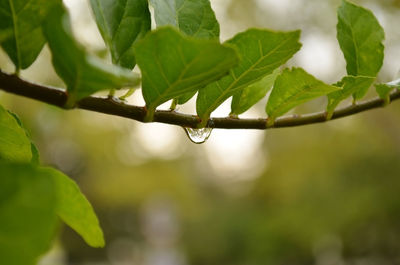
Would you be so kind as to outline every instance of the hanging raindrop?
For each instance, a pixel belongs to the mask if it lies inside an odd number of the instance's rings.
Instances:
[[[192,142],[196,144],[200,144],[205,143],[210,136],[212,131],[212,128],[201,128],[197,129],[189,128],[184,128],[185,131],[187,135]]]

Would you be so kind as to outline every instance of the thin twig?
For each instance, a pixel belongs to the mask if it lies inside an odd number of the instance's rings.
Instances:
[[[286,116],[277,119],[273,125],[267,126],[267,119],[243,119],[231,117],[219,118],[211,118],[208,122],[207,126],[211,128],[230,129],[266,129],[298,126],[319,123],[327,121],[326,112],[319,112],[303,115]],[[52,105],[64,108],[67,100],[67,94],[64,90],[57,88],[36,84],[23,80],[15,75],[5,73],[0,70],[0,89],[7,92],[37,100]],[[129,105],[115,98],[88,97],[78,102],[76,108],[132,119],[140,122],[144,122],[146,113],[145,107]],[[152,121],[155,122],[176,125],[186,127],[196,128],[201,122],[199,116],[179,113],[174,111],[157,110]],[[332,120],[352,115],[372,109],[384,107],[386,101],[378,97],[370,100],[361,102],[342,108],[336,110],[332,116]],[[390,94],[390,100],[393,101],[400,99],[400,91],[396,90]]]

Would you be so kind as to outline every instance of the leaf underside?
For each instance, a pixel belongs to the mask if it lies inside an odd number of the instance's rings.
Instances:
[[[15,117],[0,105],[0,160],[3,160],[17,162],[30,162],[32,158],[31,143],[24,129]]]
[[[61,2],[61,0],[2,0],[0,3],[0,32],[4,33],[3,39],[0,43],[3,48],[14,64],[17,70],[21,69],[25,69],[33,63],[39,54],[46,42],[46,41],[43,35],[41,25],[47,14],[55,5]]]
[[[148,34],[146,38],[139,42],[135,49],[138,63],[142,73],[143,79],[142,90],[147,108],[150,112],[154,111],[156,107],[165,102],[186,93],[194,93],[207,84],[223,76],[234,66],[238,64],[238,59],[235,50],[227,46],[221,45],[217,40],[205,40],[186,37],[181,34],[172,27],[162,27]]]
[[[329,117],[333,113],[334,109],[338,106],[340,102],[354,94],[358,91],[366,91],[371,86],[375,79],[375,78],[371,77],[357,76],[346,76],[337,84],[334,85],[342,88],[342,89],[332,93],[328,94],[328,103],[327,110]]]
[[[387,102],[391,101],[390,100],[390,95],[391,91],[395,89],[396,87],[390,85],[384,84],[377,84],[375,85],[376,91],[381,99],[383,99]]]
[[[219,24],[211,7],[209,0],[149,0],[154,9],[155,13],[155,20],[158,27],[169,25],[176,27],[182,32],[190,36],[203,39],[219,39],[220,28]]]
[[[276,79],[280,72],[278,67],[272,74],[268,75],[259,81],[239,91],[233,96],[231,106],[231,115],[239,115],[245,112],[249,109],[260,100],[266,96],[266,95],[271,89],[274,84]]]
[[[277,68],[288,61],[301,47],[299,41],[300,31],[288,32],[274,32],[266,30],[255,29],[251,29],[237,35],[231,40],[227,41],[227,44],[234,46],[238,52],[241,59],[240,64],[230,71],[229,75],[225,76],[220,80],[210,84],[199,91],[196,105],[197,113],[202,120],[207,120],[211,113],[221,104],[227,99],[242,89],[260,80],[264,77],[270,74]]]
[[[270,120],[272,120],[286,113],[290,110],[299,105],[316,98],[340,89],[339,87],[328,85],[317,79],[300,68],[295,68],[291,69],[286,69],[277,77],[267,105],[266,110]]]
[[[246,111],[265,96],[276,81],[265,111],[272,120],[296,106],[321,95],[328,95],[327,111],[330,116],[339,103],[352,95],[355,101],[363,98],[373,83],[384,61],[384,31],[373,13],[369,10],[344,0],[338,10],[337,38],[347,64],[347,76],[333,86],[326,85],[299,68],[284,71],[277,77],[279,67],[287,62],[302,46],[299,42],[300,32],[275,32],[267,30],[251,29],[238,34],[221,46],[219,40],[220,28],[209,0],[149,0],[154,9],[155,19],[158,29],[149,33],[151,26],[150,14],[147,0],[90,0],[102,36],[111,53],[114,65],[109,65],[90,55],[74,40],[68,17],[61,0],[5,0],[0,2],[0,43],[15,65],[17,70],[26,68],[32,64],[47,41],[52,53],[53,64],[57,73],[66,83],[68,95],[67,107],[73,107],[79,100],[102,90],[137,86],[140,82],[139,76],[124,68],[133,69],[137,60],[143,76],[142,90],[148,112],[152,113],[161,104],[171,99],[180,104],[184,104],[197,93],[196,111],[202,122],[207,121],[213,111],[232,95],[231,114],[238,115]],[[8,154],[11,160],[38,160],[37,151],[32,142],[28,153],[28,139],[19,150]],[[14,142],[9,132],[15,129],[22,138],[22,132],[27,133],[23,127],[13,124],[2,109],[4,119],[8,119],[0,133],[9,138],[9,142],[3,141],[3,147]],[[375,89],[381,98],[388,100],[390,92],[397,87],[391,84],[377,84]],[[7,159],[2,151],[0,146],[0,158]]]
[[[44,168],[42,171],[53,179],[56,187],[58,200],[56,212],[63,221],[83,237],[87,244],[93,247],[103,247],[105,243],[102,230],[100,228],[98,219],[91,205],[82,193],[76,183],[70,178],[58,171],[50,168]]]
[[[79,46],[73,38],[72,35],[68,17],[64,8],[60,5],[53,9],[49,16],[48,16],[44,25],[44,32],[49,44],[52,54],[52,59],[54,67],[57,73],[67,85],[67,91],[69,96],[67,106],[73,106],[77,101],[98,91],[124,87],[135,86],[139,84],[140,80],[138,75],[120,67],[106,64],[94,57],[87,55],[82,47]]]
[[[176,27],[183,33],[190,36],[202,39],[219,39],[220,27],[213,11],[209,0],[151,0],[150,3],[154,8],[157,27],[169,25]],[[176,99],[177,104],[182,105],[191,99],[196,93],[196,91],[192,91],[184,94]]]
[[[2,249],[8,249],[8,246],[15,246],[19,244],[21,247],[30,240],[30,236],[36,240],[42,240],[37,244],[27,245],[23,248],[26,255],[15,257],[17,252],[13,251],[4,256],[10,259],[15,258],[16,263],[11,262],[7,264],[32,264],[34,259],[45,250],[49,244],[58,215],[62,220],[82,236],[91,247],[100,247],[104,246],[103,234],[96,216],[91,205],[80,191],[76,183],[60,172],[54,169],[38,167],[39,159],[38,151],[31,141],[19,118],[14,114],[6,110],[0,105],[0,211],[2,211],[2,200],[9,201],[23,199],[26,194],[20,194],[19,189],[29,190],[32,186],[32,191],[27,192],[26,196],[33,196],[40,197],[39,201],[40,207],[49,207],[39,209],[35,199],[31,201],[26,201],[24,205],[15,206],[16,210],[15,217],[26,216],[22,219],[25,226],[30,227],[32,221],[32,230],[34,230],[35,222],[42,217],[36,216],[49,209],[43,216],[48,219],[45,223],[50,230],[45,230],[39,225],[39,231],[45,234],[41,237],[33,231],[26,231],[27,228],[21,229],[22,233],[27,233],[26,243],[17,243],[22,239],[19,235],[20,232],[12,228],[11,217],[5,218],[0,212],[0,217],[5,219],[0,221],[1,227],[11,227],[4,238],[0,228],[0,256],[3,260]],[[26,207],[36,209],[37,213],[30,213],[28,209],[18,214],[17,207]],[[44,190],[35,190],[36,186],[51,185]],[[3,242],[8,236],[16,239],[9,242]],[[3,211],[8,211],[8,202]],[[50,201],[45,201],[47,196],[51,197]],[[20,225],[19,221],[15,224]]]
[[[126,68],[132,69],[136,63],[134,52],[134,45],[138,40],[142,39],[147,32],[151,29],[151,19],[147,0],[91,0],[91,5],[94,12],[98,27],[105,42],[110,51],[114,63]]]
[[[49,178],[45,176],[34,166],[27,164],[20,164],[6,163],[0,161],[0,171],[1,173],[0,184],[0,255],[2,264],[12,265],[31,264],[36,264],[38,258],[49,249],[57,225],[56,206],[56,195],[53,181]]]
[[[375,17],[372,12],[366,9],[348,2],[349,1],[343,1],[341,6],[338,11],[337,37],[341,48],[344,54],[347,64],[347,69],[348,75],[357,76],[368,76],[375,77],[379,71],[383,63],[383,57],[384,47],[382,43],[384,39],[384,31]]]

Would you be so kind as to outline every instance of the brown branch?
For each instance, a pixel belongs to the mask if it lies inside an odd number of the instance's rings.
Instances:
[[[208,127],[226,129],[266,129],[298,126],[323,122],[327,121],[325,112],[320,112],[304,115],[295,115],[278,118],[273,125],[267,127],[267,119],[243,119],[227,117],[225,118],[211,118],[208,122]],[[0,88],[4,91],[44,102],[64,109],[67,99],[66,91],[56,88],[32,83],[25,81],[14,75],[5,73],[0,70]],[[143,122],[146,115],[146,109],[143,107],[129,105],[115,98],[110,98],[88,97],[78,102],[77,108],[88,110],[111,115],[123,117]],[[195,128],[200,124],[201,120],[197,116],[184,114],[173,111],[156,110],[153,122],[157,122],[162,123]],[[338,109],[333,114],[332,119],[336,119],[348,116],[369,110],[385,106],[385,100],[378,98],[373,99]],[[400,98],[400,91],[397,90],[390,95],[391,102]]]

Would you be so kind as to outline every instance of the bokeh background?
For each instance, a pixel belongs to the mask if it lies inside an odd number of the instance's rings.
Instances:
[[[64,111],[41,103],[0,92],[1,103],[21,116],[39,149],[43,163],[55,166],[76,180],[95,208],[106,236],[107,246],[103,249],[90,249],[78,235],[67,227],[60,228],[60,235],[49,254],[41,260],[41,265],[294,265],[308,264],[325,265],[378,265],[400,264],[400,103],[395,103],[386,108],[323,124],[266,131],[226,130],[214,130],[209,140],[203,145],[193,145],[180,127],[156,124],[144,124],[120,118],[80,110]],[[335,82],[345,75],[345,63],[336,40],[336,10],[341,0],[211,0],[221,25],[222,41],[239,32],[251,27],[285,30],[302,29],[303,48],[288,64],[300,66],[329,84]],[[397,79],[400,68],[400,0],[361,0],[356,2],[373,10],[386,31],[386,58],[378,81],[385,82]],[[71,13],[75,36],[90,52],[108,60],[108,56],[86,0],[65,0]],[[24,78],[49,85],[64,86],[51,67],[49,50],[45,48],[40,57],[31,68],[22,72]],[[326,99],[318,99],[296,109],[297,114],[324,109]],[[265,117],[265,100],[246,113],[243,117]],[[0,68],[12,72],[13,68],[5,53],[0,51]],[[215,116],[224,116],[229,113],[230,101],[216,111]],[[144,104],[139,92],[128,100],[134,104]],[[194,100],[179,110],[194,114]],[[372,97],[376,94],[372,91],[367,97]]]

